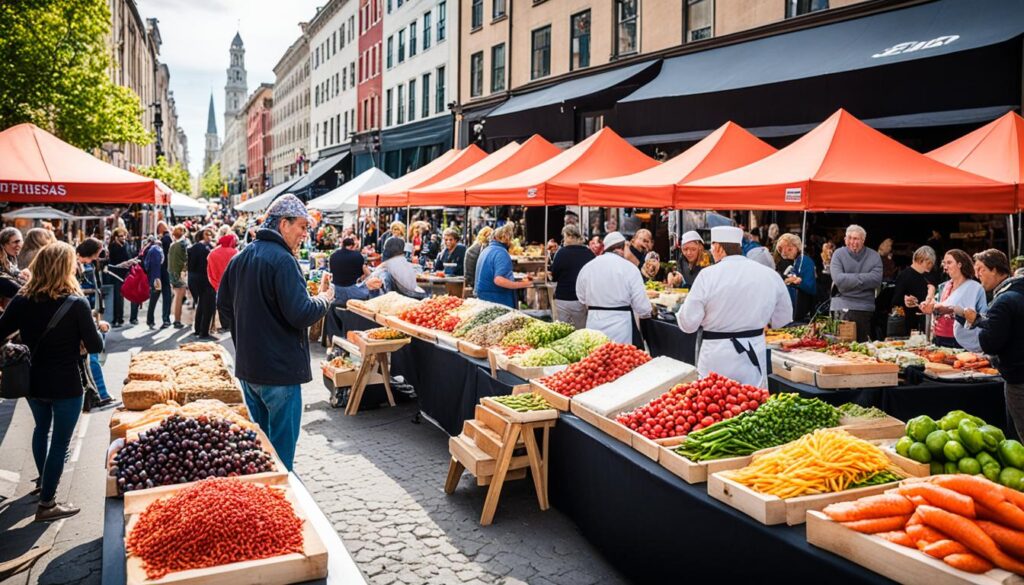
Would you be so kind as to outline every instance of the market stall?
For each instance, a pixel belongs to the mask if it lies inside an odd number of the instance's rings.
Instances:
[[[358,207],[358,197],[360,193],[384,186],[393,181],[391,177],[377,168],[373,167],[333,190],[308,202],[307,207],[311,209],[317,209],[328,213],[355,212]]]
[[[488,154],[474,144],[464,149],[452,149],[422,167],[406,174],[383,186],[361,192],[358,199],[358,208],[397,207],[405,207],[409,205],[409,190],[425,187],[446,179],[484,159]]]

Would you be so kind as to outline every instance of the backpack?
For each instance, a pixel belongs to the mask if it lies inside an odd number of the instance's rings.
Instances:
[[[133,303],[140,304],[148,300],[150,295],[150,288],[148,278],[144,270],[141,265],[136,264],[131,267],[129,272],[121,286],[122,296],[126,299]]]

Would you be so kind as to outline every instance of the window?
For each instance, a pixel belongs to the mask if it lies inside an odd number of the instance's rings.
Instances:
[[[405,106],[404,102],[405,100],[404,85],[397,85],[397,124],[403,124],[405,120],[405,116],[404,111]]]
[[[408,81],[408,120],[411,122],[415,120],[416,116],[415,100],[416,98],[416,80],[415,79]]]
[[[393,49],[394,41],[393,37],[389,36],[387,40],[386,61],[386,67],[389,69],[393,67]]]
[[[335,118],[335,123],[337,135],[337,142],[343,142],[344,138],[341,133],[342,128],[341,123],[341,116],[339,113]]]
[[[534,30],[532,33],[531,79],[536,79],[550,75],[550,55],[551,29],[550,25]]]
[[[506,0],[492,0],[492,20],[495,20],[506,15]]]
[[[349,133],[349,117],[348,112],[346,112],[344,118],[343,134],[342,135],[343,140],[347,140]]]
[[[345,29],[346,25],[343,22],[340,29],[341,43],[342,50],[345,46],[346,42],[346,38]]]
[[[314,69],[318,68],[320,59],[320,50],[318,46],[315,51],[314,62]]]
[[[355,15],[351,15],[349,19],[349,42],[353,41],[355,38],[356,25],[355,22]]]
[[[421,117],[426,118],[430,116],[430,97],[431,73],[425,73],[422,75],[421,86],[422,95],[421,98]]]
[[[687,0],[686,26],[687,30],[685,41],[687,42],[705,39],[713,36],[714,8],[714,0]]]
[[[505,43],[494,45],[491,49],[491,92],[503,91],[505,88]]]
[[[483,23],[483,0],[472,0],[471,11],[471,30],[475,30],[481,28]]]
[[[590,55],[591,27],[591,11],[587,10],[576,14],[571,17],[571,32],[570,58],[569,71],[589,67]]]
[[[437,10],[438,14],[437,25],[437,37],[438,43],[446,39],[446,2],[443,1],[438,4]]]
[[[391,126],[392,122],[392,104],[393,90],[391,89],[386,90],[385,119],[385,126]],[[390,7],[390,0],[389,5]]]
[[[430,10],[423,14],[423,49],[425,50],[429,48],[431,44],[431,18],[432,16]]]
[[[332,54],[337,52],[338,48],[338,31],[335,31],[332,35]]]
[[[435,113],[440,113],[444,111],[445,107],[445,74],[446,70],[445,66],[439,66],[436,71],[436,80],[435,103]]]
[[[637,52],[637,41],[638,23],[637,8],[638,0],[615,0],[616,20],[614,48],[616,55],[626,55]]]
[[[392,12],[393,4],[393,0],[387,0],[387,13],[391,13]]]
[[[344,68],[343,69],[341,77],[342,85],[342,89],[345,90],[347,89],[347,68],[342,67]]]
[[[319,106],[320,102],[320,87],[318,86],[316,87],[315,88],[315,95],[314,104],[315,106]]]
[[[827,10],[829,6],[828,0],[786,0],[786,12],[785,17],[790,18],[822,10]]]
[[[417,36],[417,22],[412,22],[409,26],[409,57],[416,55],[418,47]]]
[[[405,29],[399,31],[398,36],[398,63],[404,62],[405,58]]]
[[[483,80],[483,51],[472,54],[471,58],[470,71],[470,97],[476,97],[482,96]]]
[[[354,88],[356,84],[355,81],[355,62],[353,61],[349,68],[349,85]]]

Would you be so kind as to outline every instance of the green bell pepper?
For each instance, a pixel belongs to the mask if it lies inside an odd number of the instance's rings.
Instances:
[[[985,448],[985,444],[984,435],[976,424],[972,421],[965,418],[960,421],[957,429],[963,445],[969,453],[975,454],[981,451]]]
[[[911,419],[907,422],[906,428],[907,434],[916,442],[924,442],[930,433],[938,429],[938,426],[933,419],[926,415],[922,415]]]

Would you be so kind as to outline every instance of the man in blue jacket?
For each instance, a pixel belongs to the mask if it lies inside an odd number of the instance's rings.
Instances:
[[[156,329],[155,316],[155,309],[158,301],[161,297],[163,288],[162,271],[166,271],[164,260],[165,256],[160,242],[153,236],[148,236],[145,242],[142,261],[142,265],[147,277],[150,289],[149,305],[147,315],[147,324],[150,329]],[[168,312],[167,318],[163,323],[162,329],[171,326]]]
[[[307,329],[327,313],[334,296],[328,273],[324,275],[318,295],[311,297],[307,291],[306,282],[294,254],[307,236],[312,220],[302,202],[294,195],[286,195],[274,201],[267,211],[267,217],[255,240],[232,259],[225,270],[217,295],[217,306],[222,322],[230,331],[236,349],[235,360],[236,375],[242,383],[246,404],[254,421],[265,431],[286,468],[292,469],[302,414],[301,384],[312,380]]]

